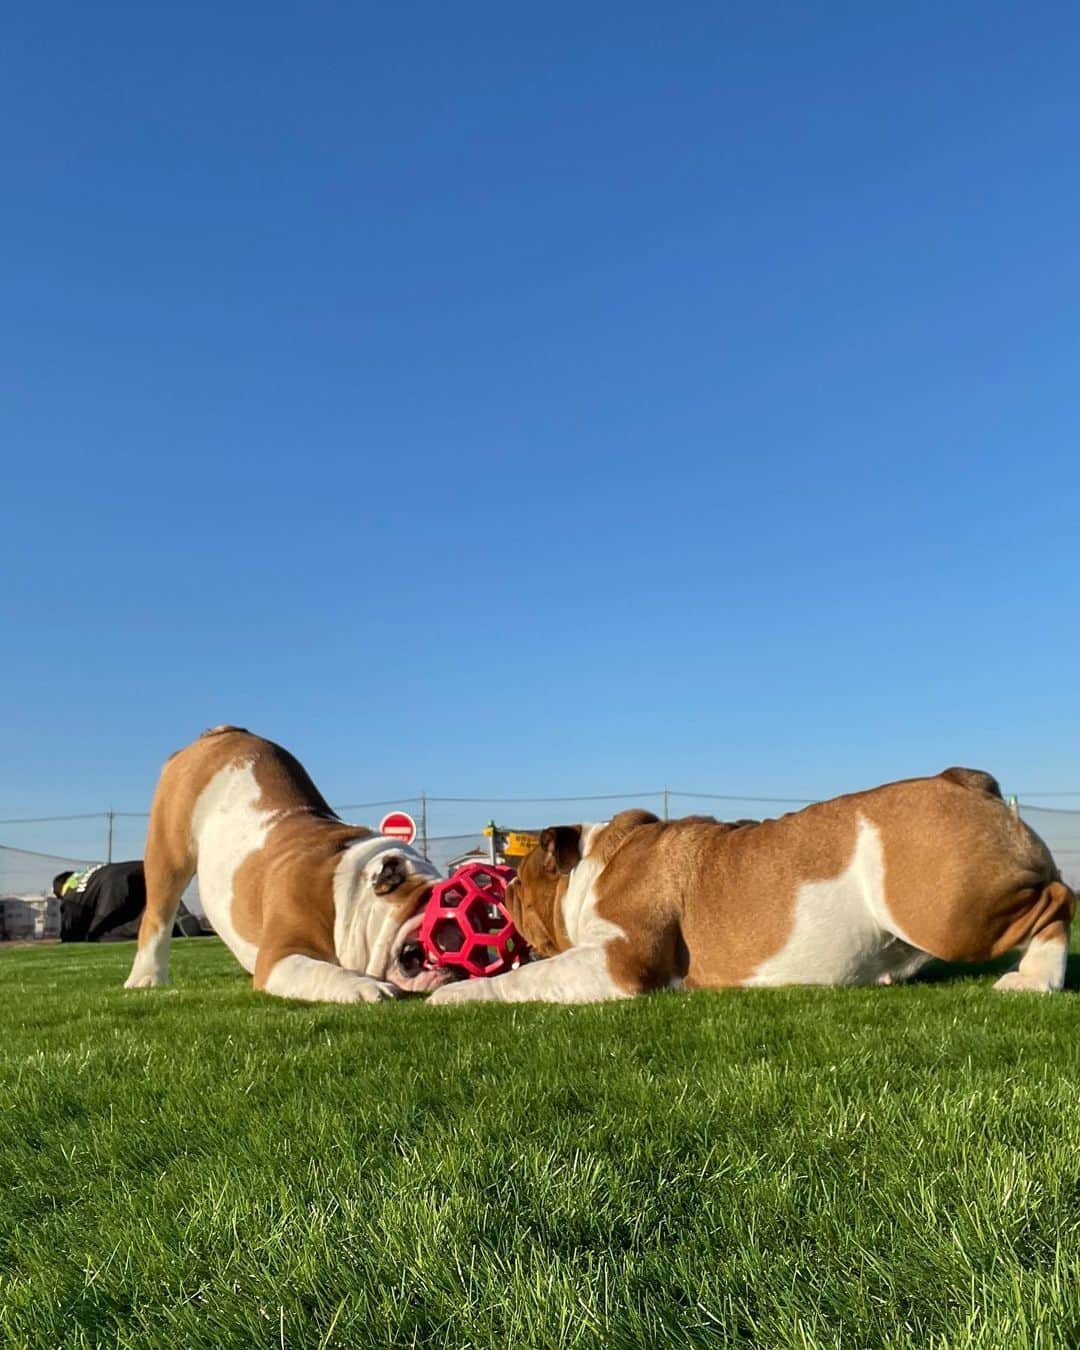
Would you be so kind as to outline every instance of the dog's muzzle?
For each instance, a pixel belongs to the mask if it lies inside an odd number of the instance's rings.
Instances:
[[[453,973],[445,968],[427,966],[427,954],[419,938],[419,930],[424,918],[424,909],[422,908],[399,929],[392,953],[386,977],[388,981],[403,992],[414,993],[430,992],[453,979]]]

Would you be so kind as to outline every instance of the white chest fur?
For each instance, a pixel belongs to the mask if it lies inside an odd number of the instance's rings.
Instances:
[[[624,936],[623,930],[614,923],[599,916],[596,911],[597,899],[595,884],[602,870],[600,863],[588,854],[594,838],[603,825],[594,824],[583,825],[580,846],[583,857],[572,871],[563,901],[563,920],[570,942],[575,946],[599,945],[612,939]]]

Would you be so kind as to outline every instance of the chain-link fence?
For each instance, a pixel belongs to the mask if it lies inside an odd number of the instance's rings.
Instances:
[[[53,877],[62,871],[73,871],[93,865],[95,858],[74,858],[0,845],[0,896],[36,896],[51,892]]]
[[[336,806],[341,817],[375,826],[388,809],[406,809],[419,826],[416,844],[442,870],[459,857],[489,849],[484,827],[493,820],[501,830],[535,833],[548,824],[603,820],[628,807],[641,806],[664,818],[703,813],[723,819],[760,818],[800,808],[813,799],[744,796],[661,789],[646,792],[574,797],[507,798],[411,797]],[[105,860],[132,859],[142,857],[148,814],[135,812],[103,812],[83,815],[0,821],[0,896],[40,897],[50,892],[54,875]],[[1050,846],[1067,881],[1080,889],[1080,810],[1051,808],[1020,801],[1020,814]],[[184,900],[198,912],[197,889],[193,885]]]
[[[334,809],[345,819],[375,827],[389,810],[406,810],[417,823],[416,846],[444,871],[450,862],[473,852],[487,853],[489,842],[483,831],[492,820],[502,830],[536,833],[547,824],[606,820],[623,809],[639,805],[662,817],[702,813],[731,818],[775,814],[778,809],[805,806],[810,799],[751,798],[659,790],[573,797],[503,798],[432,797],[428,795],[335,805]],[[54,874],[99,862],[140,858],[143,854],[148,812],[106,812],[0,821],[0,895],[40,895],[50,890]],[[193,887],[184,900],[198,910],[197,890]]]
[[[1080,810],[1057,809],[1030,805],[1022,802],[1020,806],[1020,812],[1023,818],[1047,844],[1051,850],[1066,881],[1080,893]]]

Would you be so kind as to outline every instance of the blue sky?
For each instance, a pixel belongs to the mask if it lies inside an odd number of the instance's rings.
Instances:
[[[1080,488],[1078,176],[1080,10],[1063,5],[270,5],[39,5],[9,15],[0,92],[6,192],[0,227],[0,445],[2,472],[0,817],[146,807],[162,758],[211,723],[236,720],[289,745],[336,802],[415,794],[594,793],[668,785],[768,795],[823,795],[962,762],[990,768],[1014,791],[1080,790],[1077,708]]]

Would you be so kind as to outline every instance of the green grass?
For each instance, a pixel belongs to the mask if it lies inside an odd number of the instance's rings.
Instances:
[[[1058,1346],[1080,1344],[1080,999],[993,994],[986,977],[902,988],[667,995],[595,1008],[479,1006],[437,1009],[418,1002],[345,1008],[300,1006],[257,996],[224,949],[212,941],[175,944],[170,990],[122,992],[130,946],[0,950],[0,1344],[18,1346],[690,1346],[742,1341],[764,1347],[905,1345]]]

